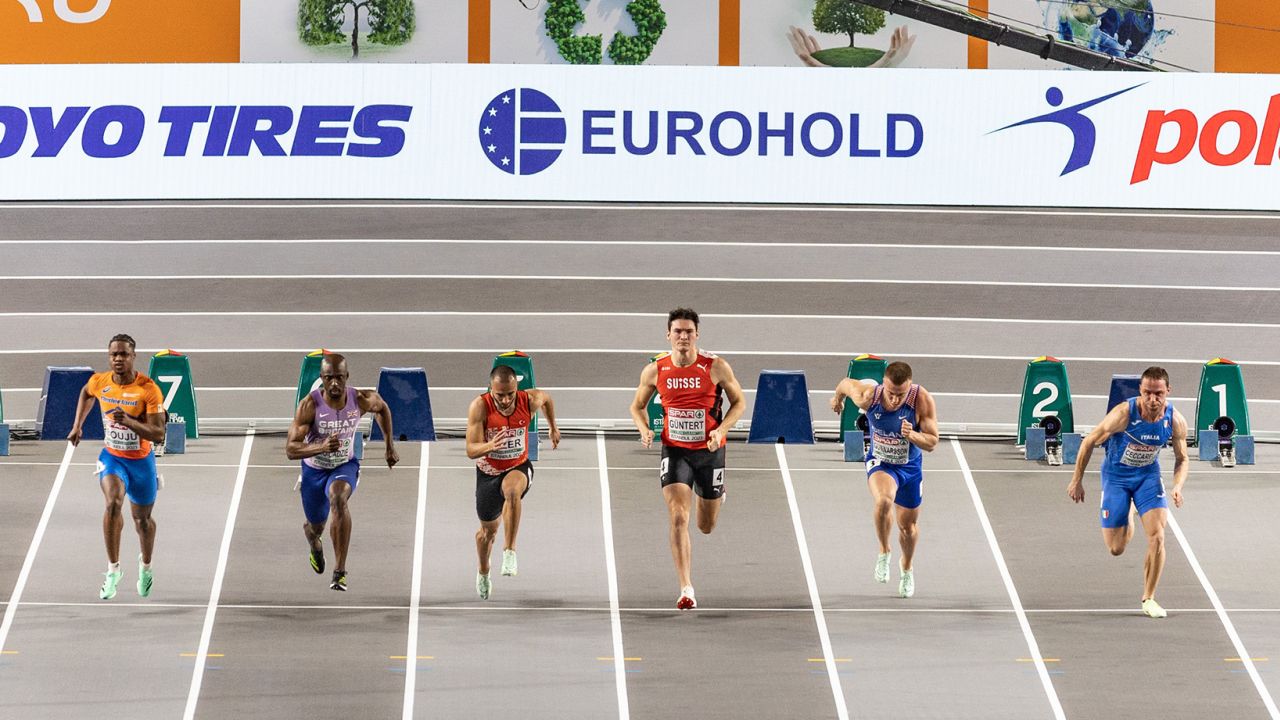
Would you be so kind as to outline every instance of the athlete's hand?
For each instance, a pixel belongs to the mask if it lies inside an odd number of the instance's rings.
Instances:
[[[126,422],[128,418],[127,414],[119,407],[115,407],[109,414],[111,421],[116,424],[127,427]]]
[[[78,426],[73,427],[66,439],[75,447],[77,447],[82,437],[82,429]]]
[[[509,427],[502,427],[496,431],[488,443],[489,449],[486,454],[491,453],[496,450],[508,440],[514,433],[513,429]]]
[[[340,446],[340,438],[338,434],[331,434],[325,442],[324,447],[324,452],[335,452],[339,450]]]
[[[654,437],[654,434],[652,430],[648,428],[640,430],[640,442],[644,448],[651,448]]]
[[[837,414],[842,414],[843,406],[843,398],[839,395],[834,395],[830,402],[830,406],[833,412]]]
[[[1175,508],[1181,508],[1183,501],[1183,497],[1180,485],[1175,485],[1171,492],[1171,496],[1174,503]]]
[[[554,449],[558,448],[559,443],[561,439],[561,434],[557,426],[549,429],[549,438],[552,444],[552,448]]]
[[[712,431],[708,434],[707,447],[712,452],[717,451],[721,446],[725,444],[727,433],[727,429],[722,427]]]
[[[905,439],[909,439],[914,429],[914,427],[912,423],[904,419],[901,424],[900,435]]]
[[[385,456],[389,469],[393,468],[399,461],[399,455],[397,450],[393,447],[389,446],[386,451]]]
[[[1074,502],[1078,503],[1083,502],[1084,494],[1082,483],[1074,480],[1068,485],[1067,491],[1068,497]]]

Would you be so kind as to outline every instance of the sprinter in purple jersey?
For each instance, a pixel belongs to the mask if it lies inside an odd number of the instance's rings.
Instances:
[[[1161,449],[1171,441],[1175,459],[1171,496],[1176,508],[1183,503],[1182,488],[1188,476],[1187,425],[1185,419],[1167,400],[1171,389],[1167,370],[1152,365],[1141,376],[1138,397],[1116,405],[1082,442],[1072,478],[1067,489],[1068,497],[1078,503],[1084,500],[1083,477],[1094,447],[1105,446],[1106,455],[1101,470],[1100,520],[1104,542],[1114,557],[1122,554],[1136,530],[1131,504],[1140,518],[1148,544],[1144,565],[1144,586],[1141,607],[1145,615],[1162,619],[1168,614],[1153,598],[1165,564],[1165,528],[1169,511],[1158,458]]]
[[[325,567],[322,539],[326,523],[332,513],[331,537],[335,554],[335,566],[330,588],[339,591],[347,590],[346,562],[352,525],[349,501],[359,481],[359,461],[354,458],[354,445],[358,424],[363,414],[372,413],[382,430],[386,441],[385,459],[390,469],[400,460],[394,444],[390,409],[376,391],[347,388],[349,374],[344,356],[336,354],[325,354],[320,373],[321,387],[308,394],[299,405],[288,436],[286,453],[290,460],[302,460],[301,497],[305,515],[304,532],[310,548],[310,565],[317,574],[323,574]]]

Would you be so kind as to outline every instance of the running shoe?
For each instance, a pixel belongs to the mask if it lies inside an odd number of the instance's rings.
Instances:
[[[139,555],[138,564],[139,577],[137,581],[137,590],[140,597],[148,597],[151,593],[153,582],[153,573],[151,568],[144,565],[141,554]]]
[[[1167,611],[1154,600],[1154,598],[1150,598],[1142,601],[1141,608],[1146,615],[1152,618],[1163,618],[1167,617]]]
[[[309,558],[310,566],[316,574],[323,574],[325,567],[325,558],[323,549],[322,541],[318,543],[318,547],[310,549],[309,554]]]
[[[915,588],[913,570],[901,570],[901,576],[899,586],[899,595],[903,598],[909,598],[913,596]]]
[[[501,569],[502,576],[516,576],[518,572],[517,557],[516,552],[512,549],[507,549],[503,551],[503,557]]]
[[[480,599],[485,600],[489,598],[491,587],[491,580],[488,574],[477,573],[476,582],[476,589]]]
[[[115,597],[117,592],[117,587],[123,575],[122,571],[108,572],[104,574],[104,580],[100,590],[100,598],[104,600],[109,600]]]
[[[874,572],[874,578],[877,583],[887,583],[889,575],[891,553],[883,553],[878,555],[877,561]]]
[[[347,589],[347,573],[344,571],[340,571],[334,570],[333,577],[330,587],[332,590],[345,592]]]
[[[685,586],[682,590],[676,604],[677,609],[682,610],[687,610],[696,609],[697,603],[693,586]]]

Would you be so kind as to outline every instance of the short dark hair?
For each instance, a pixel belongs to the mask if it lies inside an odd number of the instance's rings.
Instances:
[[[892,383],[899,384],[912,380],[912,370],[908,363],[900,361],[896,361],[888,364],[885,371],[885,375]]]
[[[518,380],[518,376],[514,369],[507,365],[495,365],[491,371],[489,376],[491,381],[496,380],[507,381],[514,380]]]
[[[699,314],[691,308],[679,307],[670,311],[668,315],[668,330],[670,330],[672,325],[675,320],[691,320],[694,324],[696,330],[699,324]]]
[[[1171,388],[1171,384],[1167,370],[1158,366],[1150,366],[1142,374],[1141,379],[1159,380],[1163,380],[1168,388]]]
[[[128,344],[131,350],[136,350],[136,342],[130,335],[121,333],[113,336],[109,342],[108,347],[115,342],[123,342]]]
[[[323,355],[322,366],[327,365],[334,370],[345,366],[346,360],[345,356],[335,353],[327,353]]]

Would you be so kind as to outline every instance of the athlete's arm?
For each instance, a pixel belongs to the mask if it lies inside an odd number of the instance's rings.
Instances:
[[[163,411],[159,413],[146,413],[145,421],[141,421],[123,412],[119,407],[112,412],[112,421],[132,431],[140,437],[154,443],[163,443],[165,432],[165,415]]]
[[[398,451],[394,448],[394,437],[392,429],[392,417],[389,407],[377,392],[373,390],[359,390],[357,394],[357,402],[362,413],[372,414],[380,427],[385,439],[385,458],[389,468],[393,468],[399,461]]]
[[[1175,408],[1173,415],[1172,441],[1175,458],[1173,477],[1174,483],[1171,494],[1175,507],[1181,508],[1183,500],[1182,488],[1187,478],[1189,471],[1187,444],[1187,424],[1185,419]]]
[[[73,422],[72,428],[66,439],[74,446],[78,446],[82,436],[82,426],[83,422],[92,408],[93,396],[90,392],[88,384],[83,387],[78,399],[76,412]]]
[[[510,429],[501,427],[489,442],[484,441],[485,431],[485,419],[487,412],[487,406],[482,396],[478,396],[471,402],[468,413],[468,422],[466,436],[466,454],[469,459],[477,459],[491,453],[503,442],[507,439]]]
[[[918,390],[917,405],[917,428],[913,429],[904,422],[904,430],[903,437],[924,451],[929,452],[933,451],[939,442],[939,434],[936,416],[936,406],[932,397],[923,387]]]
[[[527,392],[530,398],[530,412],[533,413],[542,410],[548,422],[549,434],[553,449],[557,448],[560,441],[561,435],[555,417],[554,405],[550,394],[541,390],[531,389]]]
[[[850,378],[845,378],[838,383],[831,404],[832,410],[838,414],[843,411],[843,400],[847,397],[860,409],[865,410],[869,407],[874,396],[875,385],[864,383],[858,380]]]
[[[299,405],[290,429],[286,444],[286,455],[291,460],[298,460],[318,455],[325,452],[337,451],[340,445],[338,436],[335,434],[324,440],[311,444],[306,444],[305,439],[315,420],[315,407],[314,400],[308,394]]]
[[[717,357],[711,367],[711,379],[718,386],[722,387],[728,398],[730,405],[723,418],[717,428],[709,433],[708,442],[708,449],[714,452],[725,443],[726,436],[729,431],[743,415],[745,408],[744,395],[740,385],[729,364],[721,358]]]
[[[649,425],[647,414],[647,407],[657,389],[656,383],[657,377],[657,363],[649,363],[642,371],[636,394],[630,407],[630,411],[634,423],[640,434],[640,440],[642,445],[647,448],[652,445],[654,434]]]
[[[1078,503],[1083,501],[1084,493],[1082,482],[1084,473],[1090,460],[1094,448],[1102,445],[1113,435],[1124,430],[1129,421],[1128,403],[1120,403],[1105,416],[1102,422],[1091,431],[1082,441],[1074,468],[1072,478],[1067,489],[1069,498]]]

